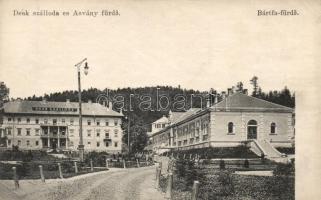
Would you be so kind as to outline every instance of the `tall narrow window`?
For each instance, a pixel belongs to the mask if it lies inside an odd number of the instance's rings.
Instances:
[[[271,123],[270,132],[272,134],[276,134],[276,125],[273,121],[273,123]]]
[[[234,132],[234,126],[233,122],[229,122],[228,125],[228,134],[233,134]]]

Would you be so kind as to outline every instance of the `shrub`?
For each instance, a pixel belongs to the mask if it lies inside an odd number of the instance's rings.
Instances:
[[[285,164],[283,163],[278,163],[276,167],[273,172],[274,175],[277,176],[288,176],[294,174],[294,165],[292,165],[292,163]]]
[[[249,163],[248,159],[245,159],[244,164],[244,168],[249,168]]]
[[[234,193],[234,186],[232,178],[230,172],[226,171],[222,171],[218,173],[218,177],[217,179],[221,186],[221,188],[219,192],[220,195],[225,196],[229,195]]]
[[[222,159],[221,159],[219,164],[219,168],[222,170],[226,169],[225,168],[225,161]]]

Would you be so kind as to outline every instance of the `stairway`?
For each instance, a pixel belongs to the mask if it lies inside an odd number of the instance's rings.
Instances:
[[[284,162],[287,160],[286,156],[278,151],[273,147],[269,141],[265,140],[252,140],[251,149],[253,152],[260,156],[261,153],[263,153],[267,159],[273,160],[277,162]]]
[[[264,154],[267,158],[277,158],[282,157],[282,154],[278,151],[266,140],[256,140],[257,143],[260,147]]]

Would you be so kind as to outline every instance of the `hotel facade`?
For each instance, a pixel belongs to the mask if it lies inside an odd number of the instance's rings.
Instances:
[[[244,144],[250,143],[252,150],[259,155],[262,153],[273,158],[282,155],[276,151],[275,147],[291,147],[294,137],[294,110],[290,108],[259,99],[239,92],[225,96],[222,101],[209,106],[204,109],[193,108],[185,112],[179,113],[174,113],[170,112],[168,117],[169,121],[169,125],[153,134],[150,138],[154,151],[160,153],[167,151],[170,149],[183,150],[196,148],[213,147],[235,147]]]
[[[79,113],[78,102],[71,102],[68,100],[64,102],[32,101],[17,100],[5,103],[3,109],[3,119],[1,127],[2,131],[1,136],[6,138],[6,147],[11,148],[14,144],[23,150],[30,150],[53,149],[71,151],[76,151],[79,144]],[[109,108],[97,103],[93,103],[89,101],[88,103],[82,103],[83,129],[83,143],[86,151],[103,151],[111,153],[121,152],[122,148],[122,132],[121,125],[123,115]]]

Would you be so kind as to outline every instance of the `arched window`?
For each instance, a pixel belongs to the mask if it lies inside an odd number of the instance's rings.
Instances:
[[[233,122],[229,122],[228,125],[228,134],[233,134],[234,132],[234,126]]]
[[[276,124],[273,122],[272,121],[270,128],[270,133],[272,134],[276,134]]]
[[[248,135],[248,139],[257,139],[257,122],[255,120],[251,120],[248,122],[247,129]]]

